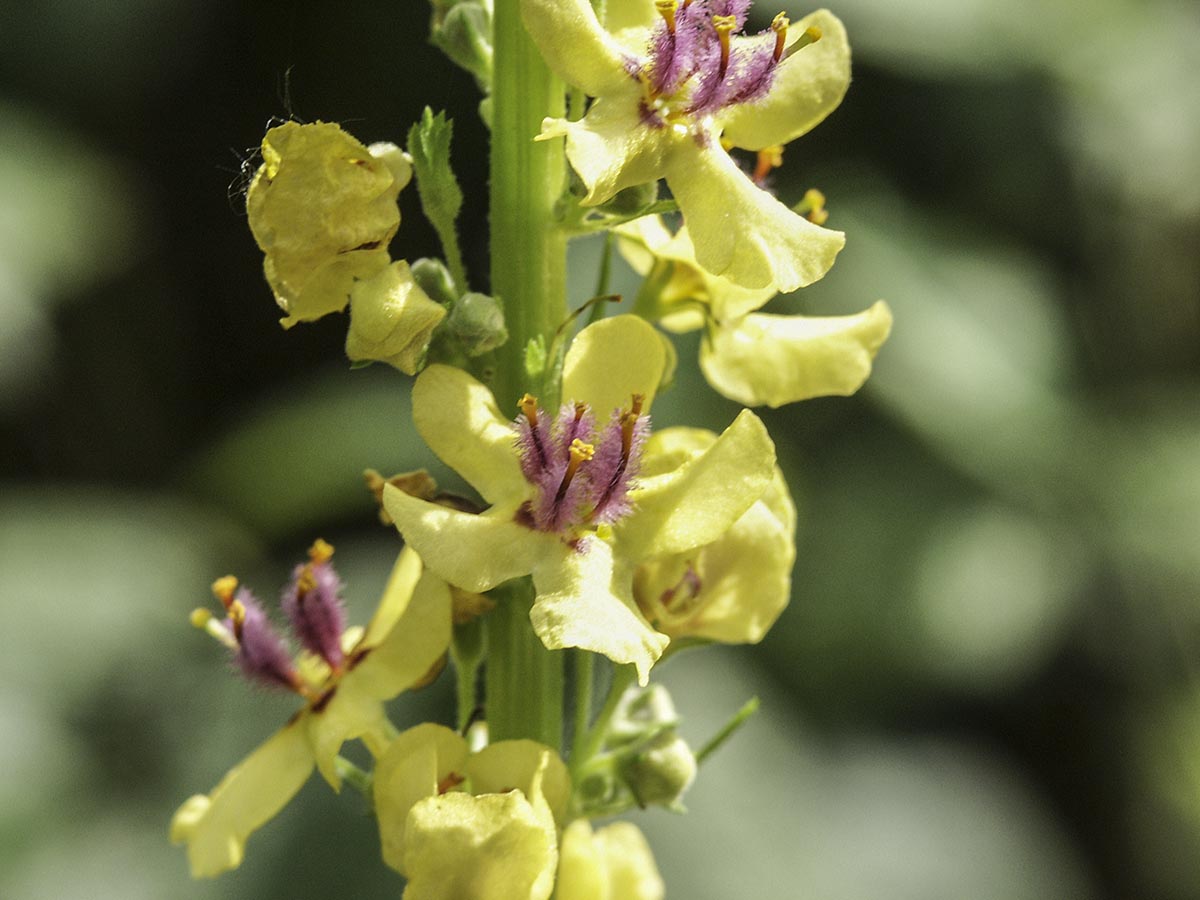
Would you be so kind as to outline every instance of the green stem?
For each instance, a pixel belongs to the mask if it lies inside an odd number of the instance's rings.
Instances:
[[[372,786],[373,778],[372,774],[362,769],[344,757],[339,755],[334,760],[335,770],[344,782],[369,799],[372,797]]]
[[[560,748],[562,737],[563,676],[563,654],[547,650],[530,627],[529,614],[533,599],[532,582],[527,578],[509,583],[493,593],[499,603],[487,616],[488,659],[485,680],[488,730],[491,741],[526,738],[535,740],[554,748]]]
[[[594,656],[590,651],[578,650],[573,652],[574,668],[574,724],[572,740],[573,744],[577,744],[587,732],[591,717],[593,683],[594,679]]]
[[[496,0],[494,11],[494,58],[490,212],[492,291],[504,304],[509,341],[497,351],[497,372],[493,389],[501,409],[515,414],[518,398],[535,387],[525,364],[527,346],[534,341],[547,348],[566,312],[566,236],[554,214],[565,180],[565,159],[561,141],[534,142],[544,117],[564,115],[564,85],[548,70],[525,30],[520,16],[520,0]],[[529,613],[533,600],[532,585],[527,577],[498,592],[500,603],[488,616],[488,658],[486,676],[486,714],[492,740],[530,738],[559,749],[562,740],[563,656],[546,650],[530,626]],[[558,397],[541,397],[544,407],[555,409]]]
[[[565,316],[566,280],[566,237],[554,213],[564,187],[565,161],[561,141],[534,142],[544,117],[561,117],[565,114],[564,84],[548,70],[523,27],[518,0],[496,0],[494,11],[494,60],[490,214],[492,292],[503,301],[510,339],[497,353],[498,368],[494,390],[502,410],[513,411],[518,398],[531,386],[524,366],[528,342],[540,339],[548,345],[554,331]],[[558,398],[542,398],[546,408],[554,408]]]
[[[581,739],[577,739],[570,756],[570,769],[574,780],[578,785],[578,777],[588,762],[599,753],[607,733],[609,723],[625,690],[633,683],[636,677],[636,669],[631,665],[613,667],[613,678],[604,706],[591,727],[586,731]]]
[[[756,696],[750,699],[730,720],[719,732],[715,735],[694,755],[698,765],[714,752],[742,726],[753,715],[758,711],[760,699]]]

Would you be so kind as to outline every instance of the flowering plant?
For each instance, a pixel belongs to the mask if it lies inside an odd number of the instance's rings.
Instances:
[[[422,471],[367,478],[385,522],[396,527],[399,556],[376,613],[365,629],[347,628],[330,546],[318,540],[284,588],[281,605],[301,652],[294,657],[257,598],[229,576],[212,587],[226,616],[197,611],[192,621],[228,647],[238,670],[255,682],[299,695],[300,710],[215,787],[184,802],[171,823],[171,837],[187,846],[193,874],[210,877],[240,865],[250,835],[280,811],[316,768],[336,791],[347,782],[366,795],[378,824],[382,860],[407,879],[404,897],[653,900],[665,892],[646,838],[630,821],[594,828],[591,820],[655,804],[678,811],[704,760],[756,707],[753,701],[698,752],[681,737],[672,698],[651,679],[655,666],[686,646],[759,642],[788,604],[797,515],[765,424],[743,409],[719,435],[696,427],[652,428],[653,402],[670,387],[676,356],[666,331],[705,329],[699,364],[715,389],[749,407],[857,391],[892,325],[885,303],[845,318],[782,317],[757,311],[771,298],[821,279],[844,243],[814,191],[792,209],[764,186],[787,144],[835,109],[849,81],[849,50],[843,25],[824,10],[793,23],[783,12],[752,34],[750,0],[435,0],[433,41],[473,74],[485,95],[480,110],[491,128],[491,273],[487,282],[467,276],[456,228],[463,197],[450,163],[451,122],[429,111],[408,133],[407,146],[363,144],[332,123],[285,123],[268,131],[247,199],[250,224],[286,328],[349,309],[346,352],[357,365],[380,360],[412,376],[412,423],[433,454],[459,473],[478,497],[447,495]],[[602,296],[569,315],[565,302],[566,241],[595,231],[616,242],[644,283],[630,311],[604,317]],[[449,658],[457,685],[457,728],[426,722],[395,728],[385,703],[440,676]],[[396,196],[414,179],[423,211],[441,239],[445,259],[392,260],[390,245],[400,225]],[[606,699],[593,703],[597,665],[611,669]],[[364,769],[340,753],[359,739],[372,762]],[[748,172],[732,153],[751,152]],[[593,320],[569,337],[585,310]],[[656,199],[661,179],[672,199]]]

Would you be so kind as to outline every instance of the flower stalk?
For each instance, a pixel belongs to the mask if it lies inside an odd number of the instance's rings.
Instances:
[[[497,351],[498,367],[493,391],[505,412],[516,409],[517,400],[530,388],[525,347],[540,340],[547,347],[565,314],[566,280],[566,236],[554,218],[565,177],[565,161],[561,148],[533,142],[545,117],[564,115],[564,85],[545,65],[522,25],[519,0],[497,0],[494,10],[495,55],[491,160],[490,215],[492,293],[503,301],[509,341]],[[487,719],[493,740],[528,738],[558,747],[562,732],[563,663],[560,655],[547,650],[529,626],[532,587],[527,577],[514,585],[488,620]]]

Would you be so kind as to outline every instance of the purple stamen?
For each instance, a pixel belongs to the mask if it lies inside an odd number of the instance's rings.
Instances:
[[[585,403],[567,403],[561,408],[548,435],[546,425],[548,418],[531,396],[521,402],[525,415],[515,421],[522,472],[535,489],[534,497],[522,507],[517,520],[536,530],[561,533],[580,526],[615,522],[629,511],[628,493],[648,430],[648,419],[640,415],[641,399],[636,397],[631,411],[615,411],[611,420],[600,435],[597,448],[593,443],[595,432],[594,416]]]
[[[342,584],[325,551],[332,553],[332,549],[319,540],[310,552],[312,561],[295,566],[291,580],[281,594],[281,605],[300,644],[306,649],[324,659],[332,669],[339,670],[345,661],[340,639],[346,626],[345,608],[340,595]]]
[[[527,393],[519,403],[523,414],[516,419],[517,439],[520,460],[522,471],[527,480],[535,483],[550,463],[550,422],[543,412],[538,408],[536,399]]]
[[[592,491],[589,499],[592,505],[591,520],[597,524],[612,524],[628,514],[632,506],[628,494],[639,468],[642,448],[649,433],[649,418],[641,415],[636,403],[633,411],[616,410],[601,435],[597,452],[590,469]]]
[[[236,665],[248,679],[270,687],[296,690],[300,681],[287,646],[273,626],[258,601],[248,589],[240,588],[225,623],[237,640],[238,646],[233,658]]]

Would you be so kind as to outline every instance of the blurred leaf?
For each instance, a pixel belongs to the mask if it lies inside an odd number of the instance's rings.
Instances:
[[[133,186],[116,167],[61,124],[0,101],[0,194],[5,200],[0,206],[0,407],[11,405],[27,383],[38,378],[50,352],[51,335],[48,307],[134,261]]]
[[[888,300],[896,318],[891,336],[880,352],[866,391],[967,472],[1030,499],[1038,499],[1080,466],[1082,417],[1062,390],[1072,376],[1072,350],[1046,268],[1034,258],[983,234],[972,237],[954,223],[930,223],[881,191],[838,203],[836,225],[854,236],[831,275],[802,294],[806,312],[851,312],[879,295]]]
[[[276,537],[305,530],[345,515],[357,515],[365,523],[373,519],[373,500],[363,485],[363,469],[374,468],[386,475],[427,466],[442,488],[457,489],[462,481],[427,451],[411,423],[410,381],[383,367],[371,367],[355,371],[335,370],[287,387],[287,394],[273,394],[231,423],[230,430],[198,455],[186,476],[188,483],[264,535]]]
[[[253,557],[259,549],[242,530],[210,512],[178,500],[95,488],[65,486],[57,488],[10,488],[0,502],[0,570],[5,573],[0,609],[15,626],[0,634],[0,682],[24,686],[45,701],[65,701],[68,693],[92,689],[94,680],[123,659],[132,659],[164,634],[178,632],[191,607],[207,601],[208,584],[231,565]]]
[[[661,674],[685,717],[685,733],[693,741],[711,732],[752,693],[763,695],[762,712],[706,766],[687,797],[689,816],[649,816],[644,826],[671,893],[694,899],[744,897],[769,900],[808,896],[829,900],[1035,900],[1091,897],[1073,847],[1018,777],[998,763],[959,745],[928,740],[912,741],[865,737],[824,746],[809,738],[788,713],[787,700],[728,652],[707,651],[678,657]]]
[[[1078,539],[1069,532],[994,504],[956,510],[933,525],[921,555],[916,559],[915,614],[917,630],[926,639],[921,646],[923,664],[957,689],[981,688],[996,691],[1010,681],[1029,674],[1059,646],[1064,629],[1083,597],[1084,580],[1089,574]]]

